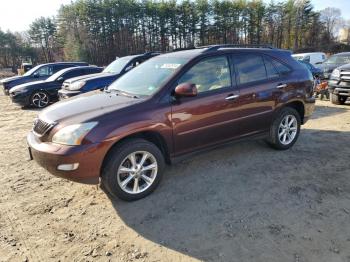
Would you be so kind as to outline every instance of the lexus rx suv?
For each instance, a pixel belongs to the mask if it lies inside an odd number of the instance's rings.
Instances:
[[[267,46],[251,47],[231,45],[215,45],[189,50],[169,53],[157,56],[143,63],[111,84],[107,90],[87,93],[74,98],[54,104],[41,112],[35,121],[33,129],[27,136],[30,157],[56,176],[79,182],[94,184],[101,182],[106,190],[112,195],[128,201],[139,199],[151,193],[158,185],[163,175],[165,164],[170,164],[188,155],[232,141],[257,137],[264,138],[274,149],[285,150],[293,146],[300,134],[300,126],[306,122],[314,110],[315,100],[313,96],[313,77],[309,70],[292,58],[289,51],[271,48]]]

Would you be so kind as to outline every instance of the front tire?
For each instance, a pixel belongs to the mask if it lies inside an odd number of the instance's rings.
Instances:
[[[332,103],[337,105],[341,105],[345,104],[345,103],[347,99],[347,97],[346,96],[342,96],[331,93],[330,95],[330,99]]]
[[[299,136],[301,123],[301,118],[298,112],[294,108],[288,107],[284,107],[286,108],[282,108],[273,122],[270,128],[269,136],[267,141],[269,145],[278,150],[285,150],[291,148],[297,140],[298,136]]]
[[[134,201],[145,197],[154,191],[158,185],[162,177],[162,172],[165,165],[164,156],[157,146],[147,140],[141,139],[131,139],[123,142],[112,149],[112,151],[108,154],[102,173],[102,183],[105,189],[113,196],[126,201]]]
[[[33,93],[30,98],[30,104],[35,107],[38,108],[43,108],[49,105],[50,101],[50,97],[49,96],[46,92],[42,91],[37,91]]]

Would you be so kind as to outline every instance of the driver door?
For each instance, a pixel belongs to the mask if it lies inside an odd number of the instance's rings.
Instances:
[[[236,87],[231,68],[229,57],[225,55],[206,58],[199,61],[182,75],[177,82],[177,84],[186,83],[195,83],[199,94],[195,97],[182,97],[175,100],[172,106],[172,121],[175,155],[186,153],[233,138],[239,134],[238,126],[235,122],[239,114],[238,101],[239,93]]]

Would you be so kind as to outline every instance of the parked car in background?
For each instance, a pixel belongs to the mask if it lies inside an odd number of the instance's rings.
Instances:
[[[93,66],[81,66],[77,67],[72,67],[61,70],[51,76],[45,80],[32,82],[16,86],[10,89],[10,97],[13,102],[21,106],[28,106],[30,105],[35,107],[40,108],[46,107],[49,103],[58,99],[58,91],[61,87],[63,82],[67,79],[78,76],[101,72],[104,68]]]
[[[328,88],[330,95],[330,99],[333,104],[344,104],[346,101],[350,96],[350,64],[348,64],[337,68],[333,70],[333,71],[328,82]]]
[[[82,62],[57,62],[59,63],[54,63],[42,64],[35,67],[31,69],[25,73],[21,76],[16,76],[8,78],[6,78],[0,81],[0,87],[2,87],[5,95],[9,95],[9,90],[14,86],[29,82],[41,80],[45,80],[46,79],[55,73],[65,68],[71,67],[82,66],[88,66],[88,63]]]
[[[144,54],[127,56],[117,59],[106,67],[101,74],[86,77],[78,81],[74,79],[67,81],[63,84],[62,88],[59,92],[59,98],[63,99],[94,90],[102,89],[110,85],[114,81],[124,74],[145,61],[151,58],[160,54],[161,53],[155,52],[149,52]]]
[[[299,62],[307,67],[307,68],[312,74],[314,78],[317,78],[321,76],[323,72],[322,71],[322,70],[312,65],[312,64],[302,60],[298,60],[298,62]]]
[[[142,198],[151,193],[160,182],[165,164],[195,152],[234,140],[256,137],[265,138],[270,145],[279,150],[285,150],[293,146],[299,135],[301,125],[307,121],[314,109],[315,100],[313,96],[313,78],[309,70],[293,59],[288,51],[270,48],[239,48],[235,45],[217,45],[185,51],[169,53],[152,58],[121,77],[102,92],[84,94],[70,100],[58,102],[41,112],[27,138],[30,156],[54,175],[80,182],[96,184],[101,180],[106,190],[114,196],[130,201]]]
[[[309,53],[306,53],[294,54],[291,56],[297,60],[307,62],[313,65],[316,65],[321,63],[325,61],[326,59],[326,54],[321,52],[313,52]]]
[[[331,56],[327,59],[321,64],[318,64],[316,67],[320,68],[323,72],[321,78],[326,81],[330,78],[330,76],[334,69],[343,65],[348,64],[350,63],[350,52],[342,52],[344,53],[339,53]]]

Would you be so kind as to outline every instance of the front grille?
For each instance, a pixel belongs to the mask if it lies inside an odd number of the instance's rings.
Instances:
[[[36,119],[34,123],[33,129],[34,133],[41,137],[42,136],[44,136],[48,131],[52,129],[55,124],[53,123],[48,123],[40,119]]]
[[[342,81],[349,82],[350,80],[350,72],[348,71],[341,71],[340,74],[340,80]]]

